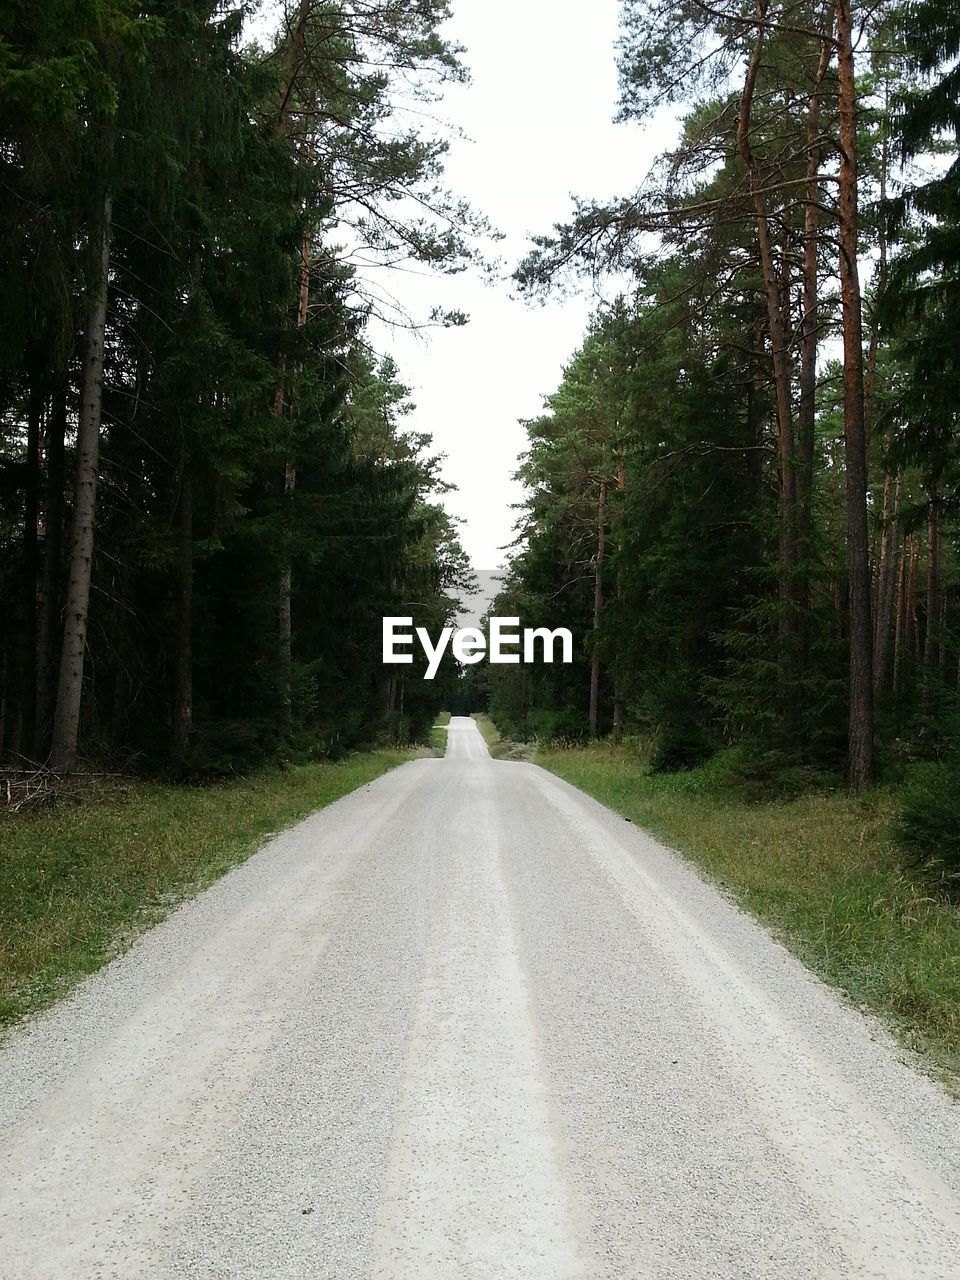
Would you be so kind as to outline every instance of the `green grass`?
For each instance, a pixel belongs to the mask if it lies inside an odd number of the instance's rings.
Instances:
[[[895,790],[879,790],[858,801],[836,792],[807,795],[796,800],[747,803],[716,784],[709,768],[676,775],[651,776],[644,761],[627,747],[601,746],[566,750],[540,748],[536,761],[658,836],[690,858],[779,936],[811,969],[848,994],[854,1002],[886,1018],[907,1045],[921,1052],[956,1087],[960,1082],[960,909],[932,893],[921,877],[904,862],[894,842],[891,827],[899,802]]]
[[[476,713],[473,717],[492,757],[499,758],[507,754],[511,747],[510,743],[502,738],[498,729],[488,715],[481,713]]]
[[[438,716],[430,732],[430,747],[442,756],[446,753],[447,739],[447,728],[452,714],[448,711],[442,711]]]
[[[366,783],[406,759],[410,753],[387,750],[354,755],[344,760],[270,769],[249,778],[200,788],[176,787],[140,781],[77,804],[62,802],[52,809],[20,815],[0,812],[0,1024],[11,1022],[59,997],[81,976],[95,970],[183,900],[202,889],[251,854],[267,836]]]

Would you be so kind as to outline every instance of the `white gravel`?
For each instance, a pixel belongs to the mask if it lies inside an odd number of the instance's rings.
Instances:
[[[80,987],[74,996],[11,1037],[0,1052],[0,1280],[213,1277],[235,1280],[808,1280],[956,1280],[960,1275],[960,1111],[937,1085],[914,1070],[882,1029],[848,1007],[677,857],[606,809],[534,766],[492,761],[472,720],[452,719],[446,759],[411,762],[287,832]]]

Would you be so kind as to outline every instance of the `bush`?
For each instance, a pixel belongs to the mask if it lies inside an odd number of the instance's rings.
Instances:
[[[655,774],[676,772],[693,769],[708,759],[713,753],[713,745],[701,727],[692,721],[687,720],[664,725],[657,737],[650,761],[650,771]]]
[[[719,754],[711,764],[711,775],[718,789],[731,791],[743,802],[790,801],[811,793],[836,789],[842,785],[841,778],[805,760],[802,755],[769,747],[759,742],[743,742]]]
[[[912,768],[904,787],[901,811],[895,827],[895,834],[901,847],[913,861],[955,896],[960,896],[960,756],[948,761],[918,765]]]
[[[653,774],[679,772],[693,769],[709,759],[716,747],[704,727],[706,709],[698,692],[698,678],[692,670],[680,664],[665,672],[653,694],[654,719],[660,724],[650,761],[650,769]]]

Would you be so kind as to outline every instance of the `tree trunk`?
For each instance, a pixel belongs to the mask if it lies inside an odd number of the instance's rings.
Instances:
[[[885,465],[883,478],[880,530],[880,547],[875,557],[871,554],[871,561],[874,565],[873,574],[874,600],[878,604],[884,561],[889,542],[890,520],[890,505],[892,478],[889,470]],[[875,620],[874,651],[876,653],[876,622]]]
[[[278,133],[285,134],[288,128],[292,94],[305,57],[306,36],[313,0],[299,0],[296,23],[289,35],[285,73],[280,93],[277,126]]]
[[[9,693],[9,674],[8,651],[5,645],[0,653],[0,759],[4,759],[6,752],[6,735],[8,719]]]
[[[939,667],[938,652],[940,605],[940,551],[938,490],[936,484],[930,484],[928,503],[928,532],[925,630],[923,656],[923,676],[922,715],[925,723],[923,728],[926,732],[929,727],[927,721],[932,709],[933,688]]]
[[[292,605],[291,601],[292,583],[292,563],[288,548],[280,577],[278,607],[278,623],[281,735],[288,741],[292,735]],[[301,329],[306,325],[309,311],[311,243],[310,228],[305,226],[301,244],[297,320],[297,328]],[[284,482],[284,495],[289,504],[296,487],[296,472],[294,462],[288,459],[285,465]],[[276,409],[281,414],[283,407],[282,385],[278,389]]]
[[[798,418],[797,513],[799,575],[798,602],[802,613],[809,607],[809,565],[813,529],[812,498],[815,437],[817,368],[819,329],[819,215],[820,191],[819,172],[822,150],[820,138],[820,99],[831,50],[830,42],[825,38],[822,45],[814,82],[808,104],[805,133],[806,157],[803,252],[803,285],[800,333],[800,376]]]
[[[23,564],[24,574],[22,603],[23,625],[22,635],[20,708],[22,724],[22,751],[32,759],[36,750],[36,716],[38,616],[39,556],[38,524],[41,464],[41,440],[45,402],[39,369],[32,370],[28,412],[27,475],[26,479]]]
[[[837,446],[831,449],[832,458],[833,490],[833,540],[831,562],[834,567],[832,575],[832,594],[836,625],[836,633],[838,641],[842,642],[844,638],[844,598],[841,577],[841,566],[843,562],[843,538],[844,502],[843,483],[841,479],[842,467]]]
[[[192,644],[193,622],[193,503],[192,476],[188,462],[184,457],[181,461],[176,519],[177,573],[176,598],[176,638],[174,724],[174,747],[178,759],[184,760],[188,753],[193,731],[193,661]]]
[[[889,516],[892,479],[889,466],[885,464],[883,492],[883,518],[880,553],[878,561],[876,591],[876,611],[874,635],[874,700],[880,697],[885,683],[889,652],[890,624],[900,534],[899,525],[903,478],[902,466],[898,471],[892,523]],[[888,253],[885,219],[881,217],[879,223],[879,262],[878,287],[870,326],[865,393],[865,431],[868,438],[874,427],[876,415],[876,390],[879,335],[878,313],[880,300],[886,285]],[[889,141],[887,136],[886,121],[889,104],[888,86],[885,79],[884,117],[881,125],[882,133],[880,167],[880,207],[884,208],[887,198],[887,179],[889,163]],[[891,431],[888,447],[892,439]]]
[[[919,543],[918,536],[915,532],[912,536],[912,541],[909,571],[907,603],[907,635],[909,642],[904,652],[911,652],[915,658],[920,653],[919,624],[917,613],[917,597],[919,570]]]
[[[113,744],[124,744],[129,740],[131,707],[134,690],[134,671],[139,663],[132,634],[132,619],[121,616],[117,620],[115,633],[112,637],[115,660],[115,672],[107,717],[109,741]],[[135,599],[135,585],[138,569],[136,543],[131,539],[125,539],[117,559],[114,591],[119,600],[130,601]]]
[[[867,514],[867,462],[862,339],[862,308],[858,268],[858,207],[856,85],[850,0],[836,0],[840,139],[839,196],[839,266],[843,337],[844,409],[850,669],[848,755],[848,785],[854,795],[870,787],[873,779],[873,694],[869,540]]]
[[[749,490],[755,510],[760,510],[763,501],[765,471],[764,466],[765,418],[764,395],[765,376],[764,323],[762,315],[758,315],[751,334],[750,374],[747,386],[747,437],[752,447],[748,456]]]
[[[894,625],[894,647],[893,692],[895,701],[899,698],[901,665],[905,646],[907,571],[907,562],[910,552],[910,543],[909,538],[900,547],[899,564],[897,578],[896,607]]]
[[[607,482],[606,477],[601,477],[599,488],[597,530],[597,547],[594,582],[593,629],[593,645],[591,659],[589,711],[589,728],[590,736],[596,739],[599,735],[599,679],[600,667],[599,630],[602,608],[603,572],[605,545]]]
[[[613,708],[612,739],[615,744],[619,744],[622,740],[623,726],[623,708],[622,701],[618,693],[615,697]]]
[[[890,644],[892,614],[900,546],[900,515],[902,502],[903,472],[902,467],[898,472],[895,489],[892,517],[884,530],[881,551],[877,596],[875,642],[875,659],[874,680],[875,696],[879,698],[886,681]]]
[[[870,327],[865,394],[865,414],[867,435],[872,431],[875,421],[876,379],[879,344],[879,325],[878,321],[879,305],[886,286],[888,262],[888,249],[886,220],[882,215],[878,221],[878,250],[879,254],[877,290]],[[884,68],[884,105],[881,120],[881,144],[879,186],[879,209],[885,209],[887,198],[889,159],[889,139],[887,133],[887,122],[889,118],[889,81],[886,68]]]
[[[947,645],[946,641],[947,631],[947,613],[948,603],[946,586],[941,575],[940,607],[939,618],[938,643],[938,665],[939,675],[941,686],[945,683],[947,660]]]
[[[624,593],[622,580],[624,549],[623,523],[624,519],[624,505],[622,496],[617,505],[617,537],[616,588],[618,620],[623,617],[624,603]],[[615,745],[621,742],[623,730],[623,706],[621,665],[619,661],[614,661],[614,694],[612,735]],[[625,493],[625,467],[622,460],[618,467],[616,481],[617,492],[621,495]]]
[[[782,672],[785,678],[784,707],[790,717],[796,707],[795,690],[797,671],[797,638],[796,579],[797,557],[796,484],[794,438],[791,399],[791,374],[786,321],[774,257],[765,199],[750,140],[752,104],[763,52],[769,0],[758,0],[758,21],[756,39],[746,73],[738,123],[738,146],[754,202],[760,259],[766,302],[773,363],[777,413],[780,495],[780,627]]]
[[[42,584],[39,617],[37,675],[37,697],[38,755],[42,755],[50,730],[59,621],[60,563],[64,500],[65,464],[64,454],[67,414],[66,381],[60,383],[54,395],[47,421]]]
[[[288,741],[292,735],[292,561],[288,550],[285,562],[281,570],[278,606],[279,672],[281,736]],[[296,475],[293,465],[289,462],[285,466],[284,493],[287,498],[294,492]]]
[[[76,484],[60,673],[49,763],[56,771],[69,772],[74,766],[77,752],[87,626],[93,562],[101,416],[112,203],[109,192],[105,197],[96,236],[95,264],[90,288],[84,350],[84,364],[77,439]]]

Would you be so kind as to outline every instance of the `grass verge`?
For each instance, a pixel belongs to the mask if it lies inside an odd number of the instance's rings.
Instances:
[[[708,769],[673,775],[651,775],[644,761],[626,747],[603,746],[567,749],[540,748],[536,761],[683,852],[785,942],[814,971],[847,994],[857,1004],[885,1018],[908,1046],[919,1051],[956,1089],[960,1084],[960,910],[936,895],[902,860],[890,831],[898,800],[894,790],[879,790],[858,801],[839,793],[812,794],[790,801],[746,802],[713,783]]]
[[[431,729],[429,743],[430,747],[441,756],[445,755],[447,743],[447,730],[452,714],[448,711],[439,712],[438,717]]]
[[[502,738],[498,729],[490,717],[483,713],[476,713],[473,717],[492,757],[499,758],[506,756],[511,749],[512,744]]]
[[[408,753],[387,750],[358,754],[339,761],[270,769],[249,778],[201,788],[175,787],[140,781],[102,797],[31,814],[0,813],[0,1027],[47,1004],[120,951],[184,899],[200,891],[252,853],[266,837],[370,781],[410,757]]]

